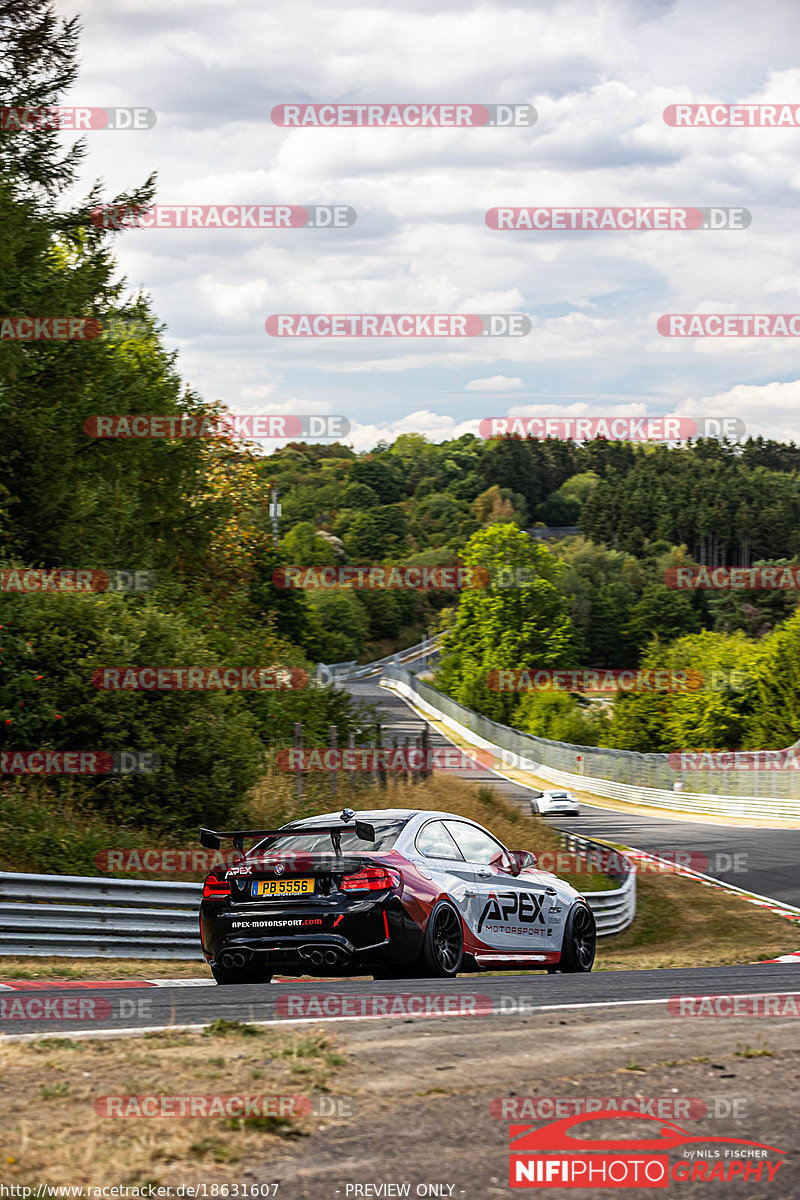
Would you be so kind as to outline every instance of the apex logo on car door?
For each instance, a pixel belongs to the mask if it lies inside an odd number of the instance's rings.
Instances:
[[[494,928],[498,925],[506,927],[510,933],[510,926],[516,923],[523,925],[544,925],[546,921],[543,911],[545,895],[519,890],[488,892],[488,897],[482,907],[478,923],[478,933],[482,933],[485,927]]]
[[[560,948],[562,929],[560,921],[554,923],[550,915],[551,903],[555,903],[555,897],[546,893],[544,886],[530,876],[515,876],[497,865],[499,854],[505,863],[509,862],[508,854],[500,844],[483,831],[465,822],[451,820],[443,823],[458,846],[473,874],[475,894],[471,901],[467,920],[478,938],[486,945],[498,950],[522,950],[537,951]]]

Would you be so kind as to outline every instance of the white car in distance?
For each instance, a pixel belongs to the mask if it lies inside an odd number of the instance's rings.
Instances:
[[[578,800],[571,792],[564,790],[549,790],[532,795],[530,801],[531,813],[535,815],[540,814],[551,814],[580,815],[580,804]]]

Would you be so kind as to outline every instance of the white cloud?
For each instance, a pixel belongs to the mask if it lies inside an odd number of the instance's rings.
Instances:
[[[496,375],[488,378],[470,380],[465,386],[465,391],[480,392],[505,392],[524,387],[524,381],[519,377],[512,377],[501,375]]]
[[[341,230],[133,230],[119,235],[114,246],[130,285],[149,290],[188,383],[239,411],[268,401],[279,411],[343,412],[359,418],[358,437],[369,438],[429,411],[435,436],[480,415],[481,394],[525,389],[526,366],[536,364],[536,391],[550,393],[561,411],[568,396],[638,395],[646,411],[676,409],[688,395],[745,397],[737,389],[794,387],[794,340],[661,339],[654,324],[662,312],[782,312],[799,305],[800,278],[789,266],[800,254],[796,129],[677,129],[665,126],[661,112],[670,103],[712,100],[800,102],[794,11],[781,0],[709,0],[699,7],[695,0],[544,0],[531,8],[512,0],[485,0],[475,8],[450,0],[360,1],[299,0],[280,9],[252,0],[225,7],[214,0],[82,0],[82,75],[68,103],[149,105],[159,113],[156,127],[146,132],[91,133],[79,196],[97,176],[105,178],[109,197],[159,171],[159,203],[349,203],[359,214],[354,228]],[[396,341],[272,339],[263,324],[270,312],[404,312],[529,312],[535,322],[528,338]],[[524,102],[536,104],[540,120],[530,129],[280,129],[269,122],[272,105],[293,101],[401,101]],[[631,205],[747,206],[754,218],[747,231],[558,234],[492,231],[483,222],[486,209],[499,205]],[[58,11],[71,16],[74,0],[56,0]],[[779,405],[771,410],[785,424],[790,415]]]

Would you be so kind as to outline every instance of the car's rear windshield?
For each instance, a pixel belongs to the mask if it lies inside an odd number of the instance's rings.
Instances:
[[[391,849],[408,819],[372,820],[367,822],[375,828],[375,840],[369,841],[358,838],[353,825],[341,826],[341,851],[356,851],[365,852],[386,850]],[[309,826],[277,837],[265,840],[252,848],[250,854],[278,850],[286,850],[330,853],[333,847],[330,835],[326,832],[320,832]]]

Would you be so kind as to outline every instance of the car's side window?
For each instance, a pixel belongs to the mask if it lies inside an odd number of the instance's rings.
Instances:
[[[455,860],[462,860],[463,857],[457,846],[441,821],[432,821],[424,826],[415,839],[415,847],[422,854],[427,857]]]
[[[467,862],[483,865],[489,865],[501,852],[506,860],[509,854],[503,846],[488,834],[481,830],[464,822],[454,821],[446,821],[447,831],[451,834],[463,856]]]

